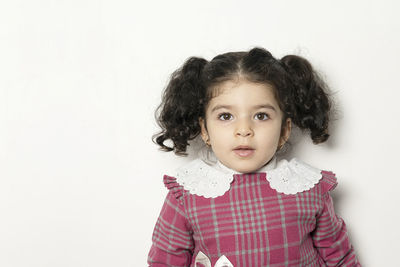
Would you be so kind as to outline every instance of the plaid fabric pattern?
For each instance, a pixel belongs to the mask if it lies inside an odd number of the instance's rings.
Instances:
[[[213,265],[224,254],[235,267],[282,266],[359,266],[355,253],[349,241],[345,225],[342,219],[335,214],[331,197],[329,193],[336,185],[336,179],[333,173],[322,171],[323,178],[310,190],[292,195],[280,193],[270,187],[266,177],[266,173],[242,174],[235,174],[230,190],[222,196],[214,198],[206,198],[192,194],[186,191],[177,183],[175,178],[168,176],[164,176],[164,182],[169,190],[160,215],[156,224],[153,235],[153,244],[149,253],[148,262],[149,266],[194,266],[194,258],[201,250],[211,261]]]

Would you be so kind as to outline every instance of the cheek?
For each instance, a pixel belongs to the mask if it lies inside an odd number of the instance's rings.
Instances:
[[[210,138],[214,140],[216,142],[221,141],[227,138],[230,134],[230,133],[222,128],[223,129],[218,129],[212,128],[214,129],[210,129],[209,132]]]
[[[227,127],[217,127],[213,126],[215,127],[210,127],[208,132],[210,137],[211,144],[212,144],[214,148],[220,147],[224,147],[224,146],[229,144],[230,140],[232,140],[232,130]]]
[[[281,135],[281,131],[280,127],[279,127],[275,126],[277,127],[265,128],[261,131],[260,132],[260,138],[266,146],[274,147],[278,145]]]
[[[279,135],[277,135],[273,136],[274,137],[267,139],[269,140],[264,142],[264,143],[266,147],[270,149],[274,149],[278,146],[280,138],[279,139]]]

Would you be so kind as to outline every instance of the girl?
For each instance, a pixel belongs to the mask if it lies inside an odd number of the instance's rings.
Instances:
[[[150,266],[201,266],[205,267],[240,266],[254,267],[263,266],[360,266],[348,237],[346,227],[342,219],[335,214],[330,192],[337,184],[335,176],[332,172],[319,170],[296,159],[287,161],[276,156],[289,138],[293,124],[304,130],[308,130],[314,143],[318,144],[327,140],[330,103],[324,83],[320,80],[308,61],[298,56],[289,55],[278,60],[263,48],[255,48],[247,52],[235,52],[222,54],[209,61],[194,57],[190,58],[173,75],[164,93],[157,120],[163,131],[154,137],[156,142],[164,151],[173,151],[179,155],[185,155],[188,142],[200,135],[206,145],[199,158],[178,169],[174,174],[164,176],[164,183],[169,190],[153,233],[153,243],[147,260]],[[172,145],[168,146],[164,141],[170,141]]]

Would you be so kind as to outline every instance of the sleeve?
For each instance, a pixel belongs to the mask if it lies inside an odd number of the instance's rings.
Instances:
[[[335,214],[332,198],[329,192],[335,188],[337,184],[336,179],[333,174],[333,176],[328,177],[322,182],[326,184],[322,186],[324,192],[322,196],[323,206],[321,213],[317,216],[317,224],[316,228],[312,234],[314,245],[327,266],[361,266],[357,259],[354,249],[350,242],[345,223],[340,217]]]
[[[152,240],[152,246],[148,255],[148,265],[153,267],[164,266],[189,266],[191,262],[193,247],[194,248],[191,228],[187,221],[184,210],[183,202],[177,198],[176,190],[169,190],[169,191],[164,203],[153,233]]]

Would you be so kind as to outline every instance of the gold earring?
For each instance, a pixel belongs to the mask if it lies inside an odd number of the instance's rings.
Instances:
[[[284,143],[283,143],[279,145],[278,146],[278,151],[282,149],[284,145]]]
[[[207,147],[211,147],[211,144],[209,138],[205,141],[205,143]]]

